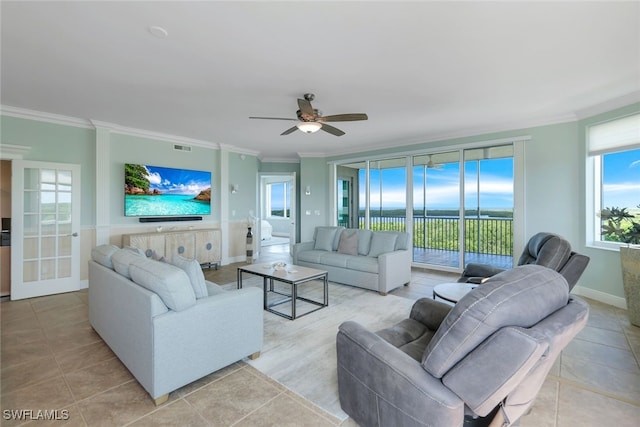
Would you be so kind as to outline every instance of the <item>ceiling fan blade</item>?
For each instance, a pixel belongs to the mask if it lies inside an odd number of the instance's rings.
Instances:
[[[319,117],[318,116],[317,121],[322,122],[334,122],[355,121],[368,120],[367,114],[363,113],[350,113],[348,114],[342,114]]]
[[[324,130],[324,131],[336,136],[341,136],[345,134],[343,131],[327,124],[324,124],[323,122],[321,129]]]
[[[288,129],[282,133],[281,132],[281,136],[290,134],[299,129],[297,128],[299,127],[295,126],[289,129]]]
[[[298,103],[300,111],[300,114],[304,122],[305,121],[311,121],[315,120],[315,113],[310,101],[309,101],[305,99],[298,99]]]
[[[287,118],[266,117],[249,117],[249,119],[257,119],[276,120],[281,120],[294,121],[298,121],[297,119]]]

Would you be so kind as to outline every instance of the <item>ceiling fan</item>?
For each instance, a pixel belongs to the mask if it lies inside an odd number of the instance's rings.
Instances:
[[[368,118],[367,114],[361,113],[351,113],[326,116],[322,116],[320,112],[312,107],[311,102],[315,99],[315,94],[306,93],[303,99],[298,98],[298,102],[299,110],[297,110],[297,119],[288,118],[266,117],[248,117],[252,119],[281,120],[299,121],[299,123],[292,127],[284,131],[281,135],[288,135],[297,130],[307,133],[313,133],[321,129],[326,132],[336,136],[341,136],[346,133],[341,130],[326,123],[329,122],[341,122],[367,120]]]

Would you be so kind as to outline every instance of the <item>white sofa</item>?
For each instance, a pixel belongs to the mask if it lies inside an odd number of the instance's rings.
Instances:
[[[329,280],[335,282],[377,291],[383,295],[396,288],[410,283],[412,255],[410,237],[408,233],[389,231],[375,231],[360,229],[348,229],[338,226],[323,226],[315,228],[313,241],[294,244],[293,257],[294,264],[328,271]]]
[[[103,245],[92,249],[92,258],[89,262],[89,315],[91,325],[155,401],[157,405],[166,400],[170,392],[246,357],[258,358],[263,342],[263,296],[261,290],[253,287],[228,291],[211,282],[206,282],[197,261],[177,257],[178,266],[146,258],[142,252],[133,248],[121,249],[112,245]]]

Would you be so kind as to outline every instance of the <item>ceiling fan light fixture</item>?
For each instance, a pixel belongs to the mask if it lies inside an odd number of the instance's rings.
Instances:
[[[307,133],[313,133],[318,131],[323,126],[319,123],[315,122],[300,122],[296,125],[300,131]]]

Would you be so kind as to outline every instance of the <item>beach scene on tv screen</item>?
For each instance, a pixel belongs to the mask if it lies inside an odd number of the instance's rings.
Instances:
[[[200,171],[152,166],[139,164],[125,164],[125,216],[169,216],[192,215],[208,215],[211,211],[211,173],[206,171]]]

